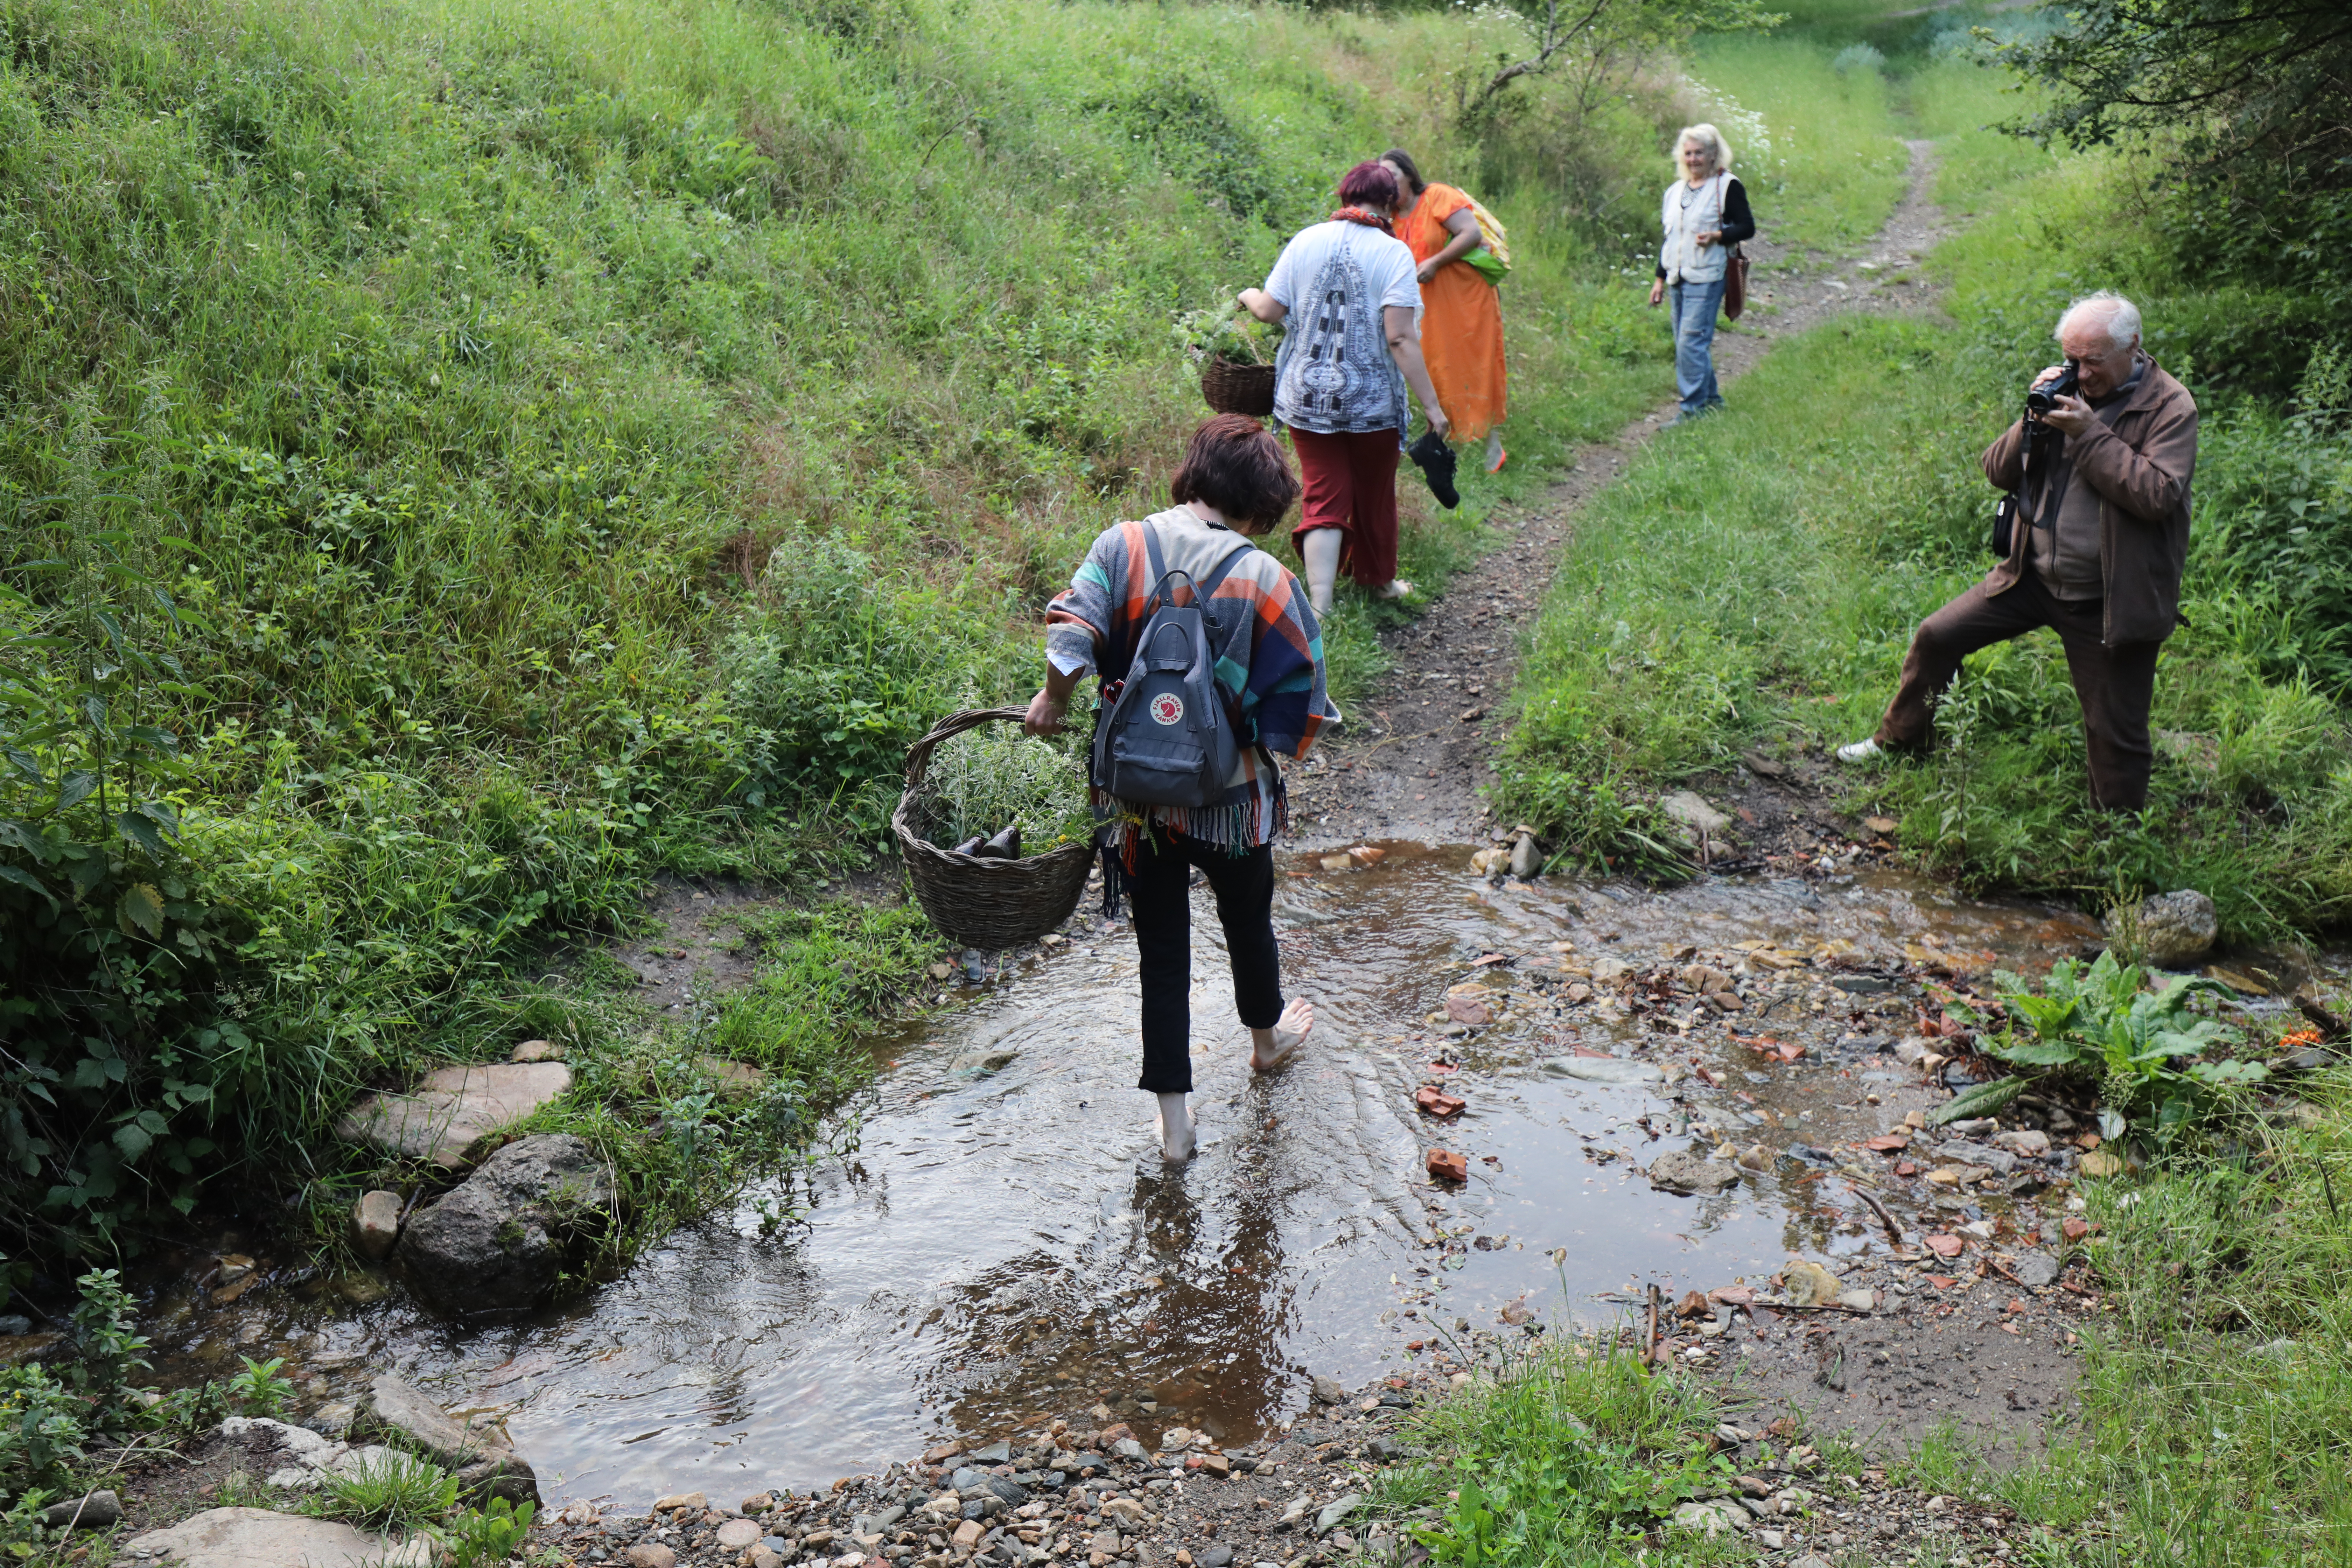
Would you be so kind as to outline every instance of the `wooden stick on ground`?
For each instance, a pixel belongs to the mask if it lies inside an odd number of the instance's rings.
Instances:
[[[1877,1198],[1860,1186],[1850,1183],[1849,1187],[1875,1215],[1895,1246],[1899,1248],[1903,1244],[1903,1236],[1900,1226],[1889,1212]]]
[[[2347,1033],[2347,1026],[2345,1019],[2323,1005],[2311,994],[2299,992],[2293,997],[2294,1005],[2308,1019],[2321,1030],[2324,1037],[2329,1039],[2341,1038]]]

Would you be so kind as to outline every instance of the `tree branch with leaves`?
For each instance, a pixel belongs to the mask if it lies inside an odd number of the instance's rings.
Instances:
[[[1564,12],[1559,0],[1543,0],[1539,12],[1523,5],[1516,10],[1528,33],[1522,49],[1496,53],[1491,73],[1474,89],[1466,79],[1457,85],[1457,120],[1474,132],[1488,124],[1503,110],[1514,87],[1571,63],[1580,66],[1579,108],[1590,113],[1596,83],[1614,79],[1620,68],[1634,59],[1682,46],[1696,32],[1769,28],[1786,19],[1783,15],[1767,12],[1757,0],[1572,0]]]

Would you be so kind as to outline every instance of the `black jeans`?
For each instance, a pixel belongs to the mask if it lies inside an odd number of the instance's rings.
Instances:
[[[1139,954],[1143,1062],[1139,1089],[1156,1093],[1188,1092],[1192,1089],[1190,1046],[1190,868],[1199,866],[1211,884],[1224,931],[1241,1023],[1252,1028],[1273,1026],[1283,1012],[1278,954],[1270,918],[1274,877],[1270,846],[1260,846],[1238,856],[1157,825],[1137,847],[1136,867],[1127,881]]]

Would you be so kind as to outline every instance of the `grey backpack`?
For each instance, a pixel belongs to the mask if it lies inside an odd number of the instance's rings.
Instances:
[[[1215,681],[1215,638],[1223,628],[1208,606],[1216,588],[1254,545],[1244,540],[1193,587],[1192,603],[1180,606],[1168,602],[1169,579],[1191,574],[1167,571],[1155,529],[1143,525],[1153,588],[1144,605],[1145,622],[1128,673],[1103,711],[1094,737],[1093,778],[1096,787],[1123,802],[1202,809],[1223,802],[1244,745]]]

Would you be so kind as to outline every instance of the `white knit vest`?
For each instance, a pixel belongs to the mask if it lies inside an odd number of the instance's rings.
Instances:
[[[1696,191],[1681,179],[1667,187],[1661,201],[1664,237],[1659,258],[1668,283],[1714,281],[1725,276],[1728,249],[1719,243],[1701,247],[1694,237],[1702,232],[1719,231],[1724,226],[1722,206],[1731,176],[1724,174],[1708,177]]]

